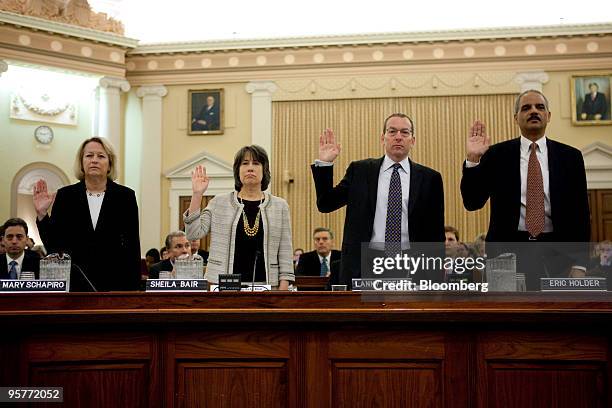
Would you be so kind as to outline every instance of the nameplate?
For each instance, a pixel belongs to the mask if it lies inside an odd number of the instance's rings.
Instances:
[[[44,293],[67,292],[66,280],[0,280],[0,293]]]
[[[253,286],[249,285],[247,286],[243,285],[240,290],[242,292],[258,292],[269,291],[273,290],[271,285],[266,285],[256,284]],[[210,291],[213,292],[219,292],[219,285],[215,285],[211,284],[210,287]]]
[[[241,291],[241,274],[220,274],[219,276],[218,291]]]
[[[588,278],[541,278],[541,290],[544,291],[607,291],[607,283],[606,278]]]
[[[411,279],[401,279],[352,279],[352,291],[393,291],[391,292],[400,291],[412,291],[417,290],[416,285],[412,283]]]
[[[206,292],[208,289],[208,284],[207,280],[201,279],[148,279],[146,282],[146,292]]]

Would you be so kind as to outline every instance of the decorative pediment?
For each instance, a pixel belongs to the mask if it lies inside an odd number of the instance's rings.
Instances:
[[[589,145],[582,149],[582,153],[584,158],[585,166],[586,170],[593,169],[612,169],[612,146],[607,145],[601,142],[596,142]]]
[[[202,153],[186,161],[167,171],[164,175],[169,179],[190,179],[192,170],[198,165],[203,165],[206,169],[207,174],[211,179],[218,178],[233,178],[233,170],[232,165],[218,158],[206,153]]]

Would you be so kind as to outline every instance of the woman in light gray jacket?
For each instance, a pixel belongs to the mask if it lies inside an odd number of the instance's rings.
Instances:
[[[207,269],[205,277],[210,283],[218,283],[218,274],[242,274],[242,282],[263,282],[282,290],[287,290],[290,282],[295,281],[292,262],[292,240],[289,208],[285,200],[265,192],[270,181],[269,159],[264,149],[256,145],[242,147],[235,156],[233,168],[236,191],[215,196],[204,210],[200,211],[202,196],[208,186],[209,181],[204,166],[197,166],[192,174],[192,197],[189,209],[184,215],[187,236],[189,240],[199,239],[210,233],[211,239]]]

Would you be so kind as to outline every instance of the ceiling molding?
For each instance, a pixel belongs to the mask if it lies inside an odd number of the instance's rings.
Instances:
[[[124,37],[119,35],[95,30],[91,29],[30,16],[26,16],[8,12],[0,11],[0,25],[11,25],[19,28],[23,27],[36,31],[45,31],[53,34],[57,34],[91,41],[99,43],[103,43],[128,49],[134,49],[138,44],[139,40]]]
[[[190,53],[202,53],[233,50],[232,51],[265,49],[310,48],[342,46],[353,46],[399,44],[439,43],[486,40],[538,38],[547,37],[570,37],[588,35],[603,35],[612,34],[612,23],[598,23],[596,24],[557,25],[528,27],[511,27],[432,31],[421,31],[398,33],[377,33],[346,35],[273,38],[255,39],[160,43],[141,44],[128,53],[134,55]]]

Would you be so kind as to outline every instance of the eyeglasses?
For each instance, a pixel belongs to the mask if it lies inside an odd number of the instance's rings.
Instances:
[[[395,135],[399,132],[401,136],[406,138],[412,136],[413,133],[412,130],[407,128],[403,129],[388,128],[387,130],[386,128],[386,133],[391,136]]]

